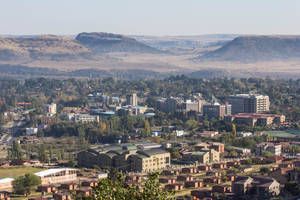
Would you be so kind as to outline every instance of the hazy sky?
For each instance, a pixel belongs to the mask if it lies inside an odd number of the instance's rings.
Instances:
[[[220,33],[265,34],[300,34],[300,0],[0,0],[0,34],[74,34],[85,31],[86,32],[109,32],[125,34],[164,35],[191,35]]]

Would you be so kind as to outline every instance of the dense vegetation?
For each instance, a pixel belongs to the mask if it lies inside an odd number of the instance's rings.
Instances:
[[[25,110],[34,108],[35,110],[27,115],[27,126],[39,124],[39,116],[42,112],[41,105],[45,103],[57,102],[58,113],[62,112],[63,107],[86,107],[88,104],[87,94],[103,93],[111,96],[124,97],[125,95],[134,91],[145,101],[141,104],[146,104],[150,107],[156,107],[155,102],[158,97],[162,97],[179,96],[188,99],[192,93],[201,93],[204,99],[209,101],[213,98],[217,98],[221,103],[225,103],[228,95],[239,93],[247,93],[251,92],[269,95],[271,102],[271,112],[285,114],[289,120],[295,124],[294,128],[298,128],[297,124],[300,119],[300,80],[279,80],[251,78],[249,79],[209,79],[211,80],[189,78],[185,76],[174,76],[161,80],[146,80],[130,81],[111,78],[83,80],[72,79],[60,80],[55,80],[42,78],[23,80],[0,79],[0,120],[3,120],[3,113],[9,108],[15,107],[18,102],[29,102],[32,104],[24,106]],[[107,119],[103,119],[98,123],[80,124],[65,122],[60,122],[49,127],[44,131],[39,133],[39,136],[53,136],[57,137],[66,136],[77,136],[91,143],[99,143],[115,142],[121,139],[126,141],[133,131],[140,130],[141,136],[145,137],[149,136],[149,127],[158,126],[173,126],[178,129],[184,128],[192,133],[195,131],[210,130],[217,130],[221,132],[232,132],[232,124],[216,119],[207,120],[206,118],[200,123],[197,113],[193,112],[183,113],[166,113],[155,110],[156,116],[148,119],[128,116],[124,117],[115,116]],[[230,145],[253,147],[253,144],[260,141],[252,138],[251,144],[245,145],[243,139],[235,141],[230,135],[225,135],[220,140]],[[242,125],[237,125],[236,130],[256,131],[266,127],[257,127],[253,128]],[[163,135],[167,139],[170,135]]]

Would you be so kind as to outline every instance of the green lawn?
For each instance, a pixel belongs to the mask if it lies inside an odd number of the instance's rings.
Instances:
[[[27,173],[35,173],[43,170],[42,168],[38,168],[28,167],[21,166],[19,167],[14,167],[4,168],[0,168],[0,178],[6,178],[10,177],[12,178],[16,178],[23,175]]]

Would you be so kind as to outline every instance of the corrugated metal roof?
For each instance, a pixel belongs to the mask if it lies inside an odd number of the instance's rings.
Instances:
[[[35,175],[41,177],[57,173],[64,171],[71,170],[75,170],[77,169],[65,168],[52,168],[54,169],[50,169],[35,173]]]
[[[0,179],[0,183],[8,183],[14,181],[14,178],[2,178],[4,179]]]

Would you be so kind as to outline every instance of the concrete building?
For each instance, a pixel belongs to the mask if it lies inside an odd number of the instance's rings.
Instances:
[[[43,105],[44,112],[48,115],[46,116],[52,116],[56,114],[57,108],[56,104],[54,103],[50,103],[52,104],[47,104]]]
[[[135,154],[129,156],[128,158],[128,162],[130,166],[131,171],[140,172],[148,172],[160,170],[166,168],[170,166],[170,153],[165,151],[161,149],[149,149],[151,150],[139,151]]]
[[[72,182],[77,180],[77,171],[76,169],[66,168],[53,168],[55,169],[50,169],[35,173],[36,176],[40,177],[42,186],[43,185],[58,184]]]
[[[284,115],[272,114],[265,114],[247,113],[239,113],[237,114],[225,116],[225,121],[232,122],[236,124],[245,124],[251,126],[266,126],[274,124],[279,124],[284,122],[286,118]]]
[[[264,151],[270,152],[277,156],[279,156],[281,153],[282,145],[268,142],[263,142],[261,143],[256,145],[256,149],[255,150],[257,155],[261,155]]]
[[[195,161],[199,163],[200,164],[206,164],[214,162],[219,162],[220,160],[220,153],[217,151],[213,149],[204,149],[204,150],[193,152],[189,152],[183,153],[182,159],[185,161]]]
[[[266,96],[258,94],[239,94],[235,95],[231,95],[228,97],[228,101],[232,106],[232,112],[233,114],[242,113],[262,113],[268,111],[270,106],[269,96]]]
[[[125,105],[127,106],[123,106],[117,111],[119,112],[117,112],[119,116],[124,116],[128,115],[132,116],[137,115],[141,115],[145,114],[145,113],[148,109],[148,107],[146,106],[139,106]]]
[[[136,106],[138,105],[138,99],[136,93],[132,93],[134,94],[127,95],[126,98],[126,103],[127,105]]]
[[[142,143],[140,144],[128,145],[118,146],[111,146],[104,148],[93,149],[89,149],[85,151],[80,152],[77,157],[78,159],[78,165],[81,167],[93,167],[96,165],[102,168],[116,168],[120,170],[127,171],[147,172],[167,168],[170,164],[170,153],[156,147],[161,147],[157,144],[147,143]]]
[[[83,114],[76,114],[74,115],[70,114],[69,117],[70,121],[78,122],[82,123],[89,122],[99,122],[99,116],[95,115]]]
[[[237,136],[240,137],[249,137],[253,136],[253,133],[249,132],[237,132]]]
[[[26,135],[33,135],[37,134],[38,130],[38,128],[26,128]]]
[[[275,179],[267,177],[257,177],[241,176],[236,178],[236,179],[232,184],[232,192],[237,196],[243,196],[247,195],[249,196],[254,195],[262,197],[271,196],[276,196],[280,194],[280,185]]]
[[[12,178],[2,178],[4,179],[0,179],[0,191],[12,191],[13,187],[13,183],[14,179]]]
[[[182,110],[186,112],[193,111],[200,113],[202,112],[202,101],[200,100],[194,101],[190,100],[186,100],[181,106]]]
[[[226,115],[231,115],[231,105],[227,104],[228,105],[220,105],[219,103],[215,103],[213,104],[207,104],[203,105],[203,115],[206,116],[210,119],[210,118],[221,119]]]

